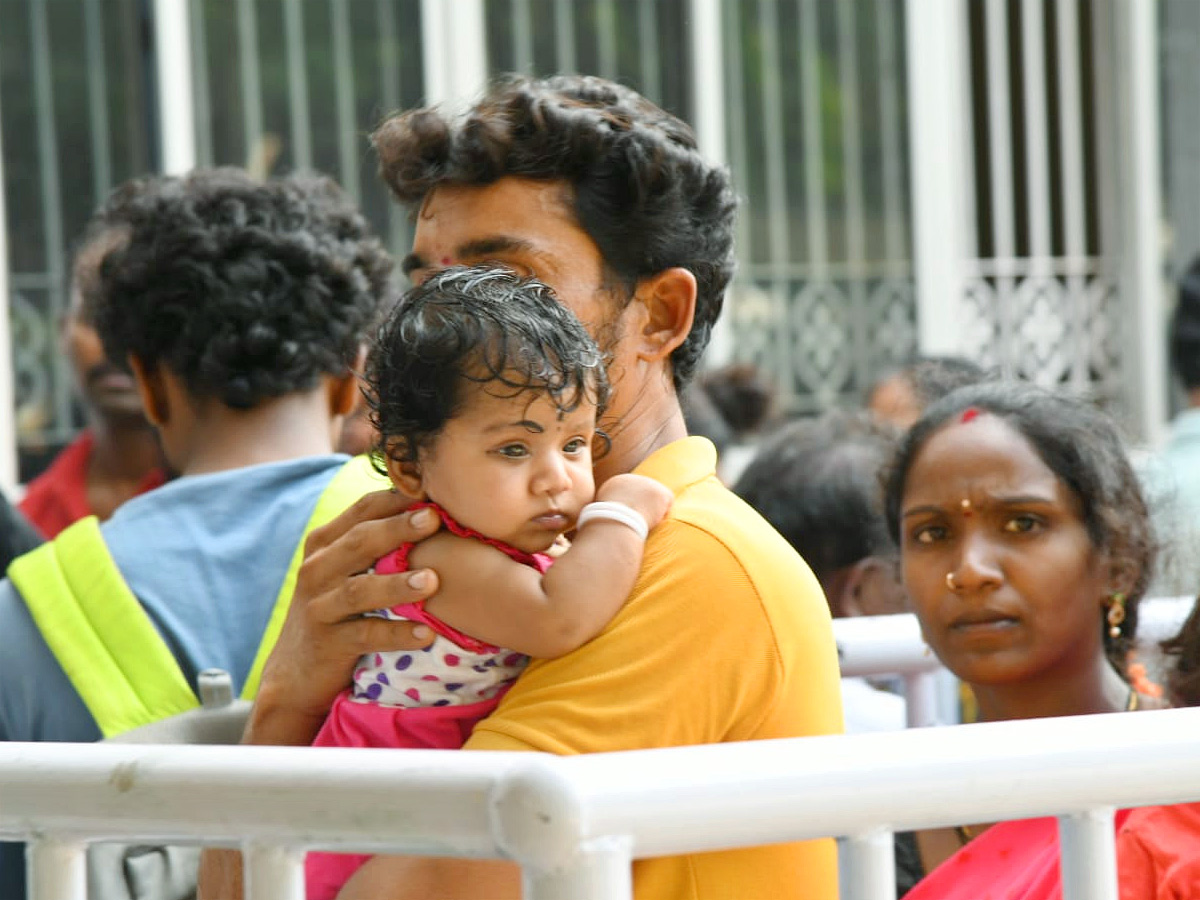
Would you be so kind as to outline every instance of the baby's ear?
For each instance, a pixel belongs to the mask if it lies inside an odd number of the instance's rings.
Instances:
[[[398,491],[416,500],[426,499],[421,471],[420,464],[410,459],[407,442],[397,438],[386,446],[386,462],[389,478]]]

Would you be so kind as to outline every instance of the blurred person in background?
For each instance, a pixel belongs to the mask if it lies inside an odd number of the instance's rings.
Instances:
[[[101,287],[85,308],[113,365],[128,367],[177,479],[128,501],[105,524],[88,517],[63,530],[53,541],[13,561],[0,588],[0,741],[88,741],[109,737],[197,707],[198,673],[215,667],[229,673],[235,693],[252,698],[289,603],[307,534],[385,483],[363,458],[350,459],[333,451],[343,418],[354,405],[368,330],[376,322],[389,287],[391,261],[345,193],[328,179],[303,176],[261,183],[232,168],[136,181],[114,191],[105,209],[128,226],[100,263]],[[0,897],[23,897],[24,862],[18,846],[8,844],[0,856]],[[437,584],[430,574],[427,593],[410,585],[412,574],[387,580],[395,602],[425,598]],[[392,525],[397,544],[434,531],[411,529],[404,518]],[[412,648],[387,633],[376,636],[379,649]]]
[[[1200,585],[1200,262],[1199,258],[1192,262],[1179,283],[1176,306],[1169,325],[1168,345],[1171,370],[1184,392],[1185,408],[1172,420],[1166,441],[1155,452],[1140,460],[1140,474],[1163,546],[1151,592],[1155,596],[1194,595]]]
[[[1152,525],[1137,481],[1113,421],[1091,403],[1015,382],[967,385],[930,406],[903,438],[887,477],[884,514],[900,549],[904,585],[926,641],[946,667],[973,689],[982,721],[1096,714],[1162,707],[1151,689],[1129,675],[1130,652],[1136,638],[1138,605],[1149,581],[1155,550]],[[973,900],[990,895],[1050,900],[1061,893],[1056,821],[1053,817],[922,831],[915,838],[925,877],[907,896],[912,900]]]
[[[733,431],[709,395],[698,382],[692,382],[684,387],[680,394],[680,402],[688,434],[705,437],[712,442],[717,452],[719,469],[721,460],[734,441]]]
[[[902,367],[880,378],[869,390],[866,399],[866,407],[877,419],[891,424],[902,430],[911,426],[929,405],[959,387],[984,381],[988,378],[988,371],[966,358],[954,356],[921,356]]]
[[[69,525],[90,515],[106,521],[124,501],[164,483],[164,463],[156,433],[145,417],[133,377],[127,370],[107,359],[90,315],[86,311],[100,287],[100,264],[108,252],[123,240],[127,226],[116,209],[97,215],[88,226],[74,259],[69,307],[61,325],[61,347],[72,368],[75,392],[85,417],[86,429],[59,454],[42,474],[30,482],[18,507],[46,538],[52,538]]]
[[[11,561],[42,544],[44,539],[19,510],[11,503],[6,495],[0,492],[0,572],[5,571]]]
[[[697,379],[696,388],[704,393],[719,416],[729,429],[730,437],[719,456],[718,474],[726,484],[732,485],[755,454],[760,436],[776,421],[777,391],[756,365],[749,363],[734,363],[704,372]]]

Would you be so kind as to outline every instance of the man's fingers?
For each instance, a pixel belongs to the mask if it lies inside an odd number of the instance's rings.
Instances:
[[[320,621],[331,623],[357,618],[368,612],[428,599],[438,590],[437,574],[428,569],[419,569],[409,572],[388,575],[360,574],[346,580],[340,590],[332,591],[313,601],[319,608],[314,611]]]
[[[433,630],[426,625],[412,622],[391,620],[375,617],[366,617],[351,623],[346,623],[344,637],[354,645],[353,649],[360,655],[371,652],[379,652],[413,650],[420,650],[431,644],[435,638]]]
[[[340,534],[336,541],[314,550],[312,544],[306,545],[306,557],[300,576],[308,587],[309,593],[320,593],[328,587],[334,587],[348,576],[368,570],[377,559],[404,543],[417,542],[435,533],[440,525],[440,518],[428,508],[405,514],[393,513],[385,518],[368,518],[356,523]],[[368,515],[376,511],[376,506],[367,508]]]

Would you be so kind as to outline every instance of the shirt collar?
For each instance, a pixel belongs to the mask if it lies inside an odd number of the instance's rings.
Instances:
[[[715,475],[717,456],[715,446],[706,437],[692,436],[671,443],[657,450],[644,460],[634,469],[634,473],[653,478],[669,488],[677,495],[690,485]]]

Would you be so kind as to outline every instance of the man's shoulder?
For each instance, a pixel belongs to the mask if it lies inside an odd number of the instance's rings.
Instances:
[[[715,579],[733,582],[727,587],[737,590],[749,589],[767,595],[806,593],[819,589],[809,567],[776,530],[751,507],[725,487],[714,477],[689,486],[679,494],[657,537],[653,533],[647,548],[647,569],[661,567],[679,573],[693,572],[710,583]]]
[[[210,528],[221,532],[249,521],[261,521],[264,525],[273,520],[288,519],[307,514],[346,464],[347,457],[332,455],[243,467],[213,473],[178,478],[154,490],[130,499],[100,528],[108,540],[127,531],[161,527],[164,522],[176,519],[195,519],[202,533]]]

